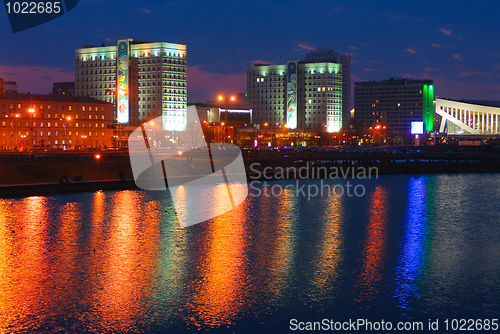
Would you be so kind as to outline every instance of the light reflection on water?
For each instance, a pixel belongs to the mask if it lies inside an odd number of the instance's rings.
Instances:
[[[355,317],[393,320],[460,316],[481,318],[494,317],[500,306],[500,228],[498,217],[500,178],[496,175],[438,175],[434,176],[389,176],[363,182],[368,193],[362,198],[328,196],[311,199],[295,196],[294,189],[287,189],[282,197],[264,196],[250,197],[234,210],[210,221],[184,229],[179,227],[169,193],[133,191],[99,192],[61,196],[0,200],[0,332],[173,332],[214,330],[220,332],[286,332],[291,317],[316,322],[325,317],[340,321]],[[273,184],[285,185],[287,181],[278,181]]]
[[[429,236],[429,211],[425,208],[432,205],[432,195],[428,196],[427,189],[427,178],[422,176],[417,178],[410,178],[408,188],[408,196],[406,214],[403,224],[404,233],[401,249],[398,260],[398,264],[395,269],[396,289],[396,294],[399,299],[399,305],[404,309],[408,309],[411,301],[418,297],[419,293],[421,280],[425,277],[425,261],[428,255],[426,249]]]

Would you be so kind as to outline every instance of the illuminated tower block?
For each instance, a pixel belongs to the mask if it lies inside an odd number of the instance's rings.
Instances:
[[[117,102],[117,117],[119,123],[133,125],[137,125],[159,116],[164,116],[164,126],[166,130],[181,130],[186,126],[187,90],[186,45],[161,42],[147,42],[130,39],[117,40],[117,45],[96,47],[91,45],[85,45],[83,49],[76,49],[75,54],[75,96],[88,96],[108,102]]]

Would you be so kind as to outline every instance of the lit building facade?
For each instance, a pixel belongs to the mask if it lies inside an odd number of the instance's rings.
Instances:
[[[0,147],[5,150],[21,149],[25,151],[42,147],[47,148],[67,148],[112,147],[114,142],[114,134],[112,129],[114,108],[113,104],[87,97],[75,97],[47,95],[23,94],[9,93],[11,94],[0,94]]]
[[[341,64],[342,70],[342,129],[346,130],[350,128],[350,122],[351,100],[352,96],[351,89],[351,55],[348,53],[338,53],[331,49],[325,49],[321,48],[307,54],[305,58],[305,62],[332,62]]]
[[[390,78],[382,81],[355,82],[354,87],[354,103],[356,127],[360,129],[366,129],[380,125],[386,126],[388,131],[394,133],[410,133],[411,121],[424,121],[427,133],[433,131],[434,117],[434,108],[433,104],[434,94],[433,80],[420,80],[396,78]]]
[[[253,111],[253,123],[261,126],[265,123],[284,125],[291,130],[296,129],[307,130],[317,132],[339,132],[342,126],[342,65],[331,61],[309,61],[293,60],[284,65],[271,65],[255,64],[247,69],[247,89],[250,107]]]
[[[458,101],[443,99],[436,99],[435,109],[436,115],[440,116],[440,125],[439,132],[451,135],[483,135],[500,134],[500,101]]]
[[[187,123],[187,78],[186,45],[160,42],[152,43],[127,39],[117,40],[117,45],[96,47],[92,46],[86,46],[75,51],[75,96],[86,96],[112,103],[116,103],[117,107],[116,114],[118,123],[137,126],[144,122],[159,116],[164,116],[164,130],[183,130]]]

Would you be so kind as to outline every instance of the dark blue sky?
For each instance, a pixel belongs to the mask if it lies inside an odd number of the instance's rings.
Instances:
[[[82,0],[75,8],[62,17],[38,27],[15,34],[11,32],[5,9],[0,9],[0,43],[0,77],[17,81],[20,91],[48,93],[54,81],[73,81],[74,50],[85,44],[115,44],[117,38],[130,38],[186,44],[188,52],[188,102],[206,101],[219,92],[246,91],[246,68],[254,61],[279,64],[289,59],[301,59],[309,50],[319,46],[351,53],[353,81],[382,79],[390,77],[434,78],[437,97],[500,100],[500,3],[496,1],[326,1],[192,1],[124,1]]]

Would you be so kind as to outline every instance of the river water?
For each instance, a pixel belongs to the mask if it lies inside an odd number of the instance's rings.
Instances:
[[[458,326],[460,319],[479,319],[483,325],[500,317],[500,175],[496,174],[422,175],[395,175],[356,181],[364,190],[363,196],[329,195],[306,197],[295,191],[297,186],[345,185],[346,181],[273,181],[267,190],[256,184],[245,202],[232,211],[209,221],[183,229],[177,223],[174,205],[168,192],[114,191],[0,200],[0,333],[40,333],[180,333],[185,332],[248,333],[286,333],[300,327],[313,326],[313,322],[343,323],[365,320],[376,326],[383,321],[395,327],[400,322],[408,326],[422,324],[425,329],[415,327],[413,332],[429,332],[429,323],[437,322],[437,332],[454,332],[445,324]],[[361,327],[360,332],[376,332],[368,327]]]

